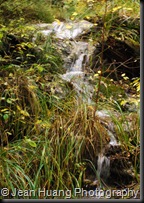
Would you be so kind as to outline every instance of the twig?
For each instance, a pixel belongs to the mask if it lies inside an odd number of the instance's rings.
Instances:
[[[95,105],[93,118],[95,119],[97,109],[99,97],[100,88],[102,75],[103,61],[104,44],[105,38],[105,21],[107,10],[107,0],[104,2],[106,3],[105,10],[103,17],[103,21],[102,34],[102,48],[100,60],[100,70],[99,68],[100,72],[99,77],[98,88],[97,90],[95,103],[96,103]]]

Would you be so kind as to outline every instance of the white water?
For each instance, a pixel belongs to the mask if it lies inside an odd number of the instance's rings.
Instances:
[[[99,153],[97,164],[97,168],[98,176],[103,178],[106,179],[109,177],[110,173],[110,159],[107,157],[103,155],[103,153],[101,153],[100,155]]]
[[[85,20],[82,20],[78,22],[64,22],[56,21],[51,24],[38,24],[37,26],[41,28],[43,28],[42,33],[47,36],[48,35],[53,32],[55,34],[56,38],[63,39],[74,39],[80,35],[84,33],[88,30],[93,26],[93,24]]]
[[[85,81],[84,72],[84,70],[89,60],[89,56],[92,54],[94,47],[89,44],[88,42],[78,41],[75,40],[77,37],[89,31],[93,24],[85,20],[82,20],[78,22],[62,22],[56,21],[51,24],[47,24],[43,23],[44,24],[38,24],[37,26],[40,30],[39,32],[46,36],[49,36],[52,32],[57,39],[62,40],[63,40],[63,44],[62,42],[63,47],[67,47],[67,41],[65,40],[69,40],[69,43],[71,48],[69,56],[64,59],[65,63],[65,68],[67,69],[66,73],[61,76],[62,78],[63,79],[71,83],[77,92],[79,96],[82,95],[83,99],[87,101],[88,103],[92,101],[90,99],[92,95],[93,89],[87,81]]]
[[[105,156],[104,153],[100,153],[98,156],[97,167],[98,175],[106,180],[109,177],[110,173],[110,161],[109,157]],[[113,124],[109,123],[108,129],[106,129],[110,139],[109,145],[112,146],[117,146],[121,144],[119,143],[118,143],[112,131],[114,130],[112,125]],[[101,110],[102,111],[97,111],[96,114],[99,118],[106,119],[107,117],[107,121],[110,117],[110,115],[108,111],[104,110],[103,111]]]
[[[70,72],[80,71],[84,71],[84,65],[89,61],[89,57],[91,53],[90,52],[91,48],[90,50],[90,45],[86,42],[81,41],[77,42],[78,41],[72,41],[71,44],[71,51],[70,55],[69,55],[67,60],[71,60],[71,64],[67,71],[67,72],[72,71]]]
[[[69,40],[71,45],[71,48],[69,56],[65,59],[65,68],[68,68],[67,69],[66,73],[61,76],[63,80],[65,80],[71,83],[77,92],[79,96],[82,96],[84,101],[88,102],[86,103],[91,103],[91,97],[93,92],[93,88],[85,79],[85,67],[88,63],[89,59],[89,57],[92,53],[94,49],[93,45],[92,47],[88,42],[78,41],[78,43],[75,39],[82,34],[88,31],[93,25],[92,23],[82,20],[84,21],[76,22],[70,22],[66,23],[62,22],[54,22],[51,24],[39,24],[38,27],[43,28],[40,32],[46,36],[50,35],[52,33],[54,34],[56,38],[63,41],[63,46],[67,48],[67,45],[65,40]],[[110,160],[108,157],[104,156],[104,153],[100,153],[98,156],[97,167],[98,175],[106,180],[109,176],[110,172]],[[109,131],[107,131],[110,137],[110,140],[109,145],[113,146],[118,145],[117,141],[115,137],[112,132],[108,130]],[[100,117],[109,117],[109,116],[108,112],[104,112],[100,111],[96,113]]]

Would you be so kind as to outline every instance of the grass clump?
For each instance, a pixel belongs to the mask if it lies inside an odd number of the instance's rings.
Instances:
[[[47,108],[43,109],[46,111],[45,116],[41,114],[40,109],[34,113],[18,109],[20,111],[18,120],[21,124],[20,114],[22,114],[22,124],[23,124],[22,128],[18,124],[19,132],[24,132],[24,126],[26,126],[24,137],[14,137],[15,139],[5,142],[1,148],[1,172],[5,178],[1,183],[1,187],[8,187],[10,191],[14,191],[14,188],[20,188],[23,190],[36,190],[39,188],[53,189],[57,190],[64,189],[69,189],[74,190],[75,187],[82,187],[84,173],[86,168],[86,164],[84,160],[90,157],[92,161],[102,149],[102,144],[107,143],[106,134],[99,122],[95,122],[91,119],[87,119],[93,112],[87,112],[85,106],[82,106],[76,110],[69,108],[66,109],[67,104],[63,103],[65,111],[61,111],[56,105],[50,110]],[[37,101],[32,101],[35,108],[36,102],[40,105],[38,96]],[[8,127],[5,123],[3,123],[5,132]],[[11,127],[10,132],[14,132],[16,136],[16,131]],[[34,198],[53,198],[51,197],[43,197],[37,196]],[[24,103],[27,110],[29,105],[29,104]],[[12,125],[15,122],[16,127],[16,122],[13,117]],[[26,121],[26,114],[29,115]],[[79,129],[78,127],[81,122],[81,126]],[[18,115],[16,111],[14,115]]]

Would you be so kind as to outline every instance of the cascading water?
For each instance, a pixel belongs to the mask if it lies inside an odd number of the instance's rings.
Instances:
[[[110,173],[110,159],[103,155],[105,154],[101,153],[98,155],[97,168],[98,176],[102,178],[107,179],[109,177]]]
[[[87,102],[89,103],[91,101],[90,97],[91,98],[93,91],[93,89],[88,82],[88,81],[85,80],[85,75],[84,71],[86,63],[89,61],[89,57],[90,53],[89,48],[89,44],[86,42],[79,42],[73,41],[72,44],[73,49],[70,55],[67,60],[71,59],[71,64],[67,70],[68,71],[64,74],[62,76],[63,79],[70,82],[73,86],[79,95],[83,95],[83,99],[88,101]],[[91,49],[92,51],[92,48]]]
[[[61,76],[62,79],[67,81],[71,83],[77,92],[79,96],[82,96],[83,100],[84,100],[88,103],[91,103],[91,97],[93,92],[93,88],[86,79],[85,76],[85,67],[87,64],[89,60],[89,56],[93,53],[94,48],[90,43],[83,41],[76,41],[77,37],[81,35],[90,29],[93,25],[93,24],[87,21],[83,20],[84,21],[76,22],[70,22],[66,23],[62,22],[54,22],[51,24],[40,24],[37,26],[43,29],[40,31],[43,35],[47,36],[53,33],[58,40],[59,45],[66,48],[68,47],[67,42],[68,42],[70,46],[70,50],[68,56],[64,58],[65,63],[66,73],[62,75]],[[109,178],[110,170],[110,159],[101,152],[98,156],[97,167],[97,171],[99,176],[105,179]],[[109,145],[113,146],[118,145],[117,141],[115,137],[111,131],[107,130],[108,134],[109,134],[110,140]],[[99,117],[103,117],[108,116],[107,113],[99,112],[95,112],[97,113]]]
[[[110,173],[110,157],[109,157],[105,155],[104,156],[104,151],[103,153],[99,153],[98,158],[97,164],[97,168],[98,176],[103,178],[105,180],[109,177]],[[121,143],[118,143],[114,135],[115,134],[111,132],[114,131],[113,126],[110,122],[107,130],[107,134],[108,134],[110,139],[109,144],[109,148],[113,148],[121,145],[119,144]],[[110,113],[108,111],[104,110],[102,111],[97,111],[96,114],[98,117],[104,119],[104,118],[108,120],[110,117]]]
[[[104,179],[104,180],[108,180],[107,179],[110,175],[110,157],[109,157],[105,155],[104,156],[104,151],[103,153],[99,153],[97,163],[97,168],[98,176]],[[112,147],[119,146],[119,144],[118,144],[116,139],[112,133],[108,130],[107,132],[108,132],[110,138],[109,147],[109,149],[112,145]]]
[[[93,25],[93,24],[87,21],[84,20],[77,22],[62,22],[56,21],[51,24],[42,24],[36,25],[39,27],[44,29],[40,31],[43,35],[47,36],[53,33],[57,39],[63,40],[61,45],[67,47],[67,41],[65,40],[69,40],[71,48],[69,56],[64,59],[65,61],[65,68],[67,69],[66,73],[61,76],[62,78],[63,79],[71,83],[77,92],[79,96],[82,95],[83,99],[89,102],[93,92],[93,88],[88,83],[85,79],[85,77],[84,68],[87,63],[89,60],[89,56],[92,54],[94,47],[92,46],[87,42],[80,41],[76,41],[76,38],[84,33],[90,29]]]

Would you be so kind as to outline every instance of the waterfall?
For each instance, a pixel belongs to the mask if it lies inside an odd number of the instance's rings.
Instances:
[[[91,104],[91,99],[93,92],[93,86],[89,84],[89,83],[85,76],[85,68],[88,64],[89,60],[89,58],[92,54],[95,48],[89,42],[83,41],[81,40],[79,36],[88,31],[89,31],[93,24],[87,21],[83,20],[79,22],[54,22],[51,24],[39,24],[38,26],[43,29],[39,31],[46,36],[50,35],[52,33],[57,40],[57,44],[65,49],[70,49],[68,55],[64,57],[64,66],[66,70],[66,73],[62,75],[61,76],[62,79],[71,83],[76,91],[79,97],[80,97],[86,102]],[[97,169],[98,175],[104,179],[108,178],[110,174],[110,161],[109,157],[105,156],[103,152],[101,152],[98,156],[97,165]],[[107,130],[108,136],[109,134],[110,140],[109,145],[115,146],[118,145],[116,138],[110,130]],[[96,112],[98,116],[103,118],[109,115],[105,112],[100,111],[99,113],[98,111]],[[78,36],[79,37],[79,41],[77,41]]]
[[[65,63],[64,66],[67,70],[65,74],[61,75],[61,78],[71,83],[75,89],[79,96],[82,96],[83,100],[88,102],[89,104],[91,101],[91,99],[93,91],[93,87],[86,80],[85,76],[84,69],[87,64],[89,60],[89,56],[93,53],[94,47],[87,42],[81,40],[77,41],[76,38],[90,30],[91,27],[93,27],[93,24],[85,20],[82,20],[78,22],[64,22],[56,21],[51,24],[40,24],[36,25],[41,29],[39,32],[48,37],[52,32],[56,39],[58,39],[62,42],[60,46],[67,47],[67,41],[69,41],[70,47],[70,52],[68,56],[64,59]]]
[[[110,159],[108,157],[104,156],[103,152],[102,154],[101,152],[98,157],[97,166],[97,168],[98,176],[104,179],[107,179],[109,177],[110,173]]]

